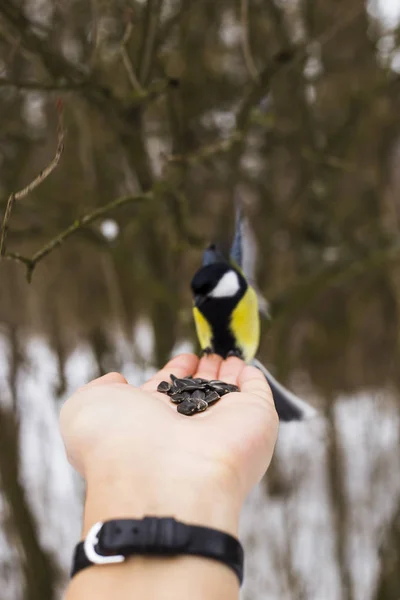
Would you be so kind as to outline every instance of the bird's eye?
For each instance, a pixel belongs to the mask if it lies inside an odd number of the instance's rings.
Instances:
[[[200,295],[205,296],[209,293],[210,289],[210,286],[207,284],[206,284],[199,286],[196,290],[196,292]]]

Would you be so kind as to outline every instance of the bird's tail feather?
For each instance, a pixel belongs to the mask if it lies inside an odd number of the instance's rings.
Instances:
[[[251,364],[261,370],[265,376],[270,386],[278,415],[281,421],[305,420],[317,415],[316,410],[284,387],[274,378],[265,366],[256,359],[253,359]]]

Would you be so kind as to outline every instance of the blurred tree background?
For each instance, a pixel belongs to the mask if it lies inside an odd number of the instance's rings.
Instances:
[[[4,216],[9,196],[26,186],[53,160],[60,137],[57,106],[63,105],[64,148],[57,167],[35,190],[13,203],[0,266],[0,480],[2,492],[0,522],[5,534],[0,571],[6,599],[49,600],[60,596],[67,568],[50,541],[56,539],[39,513],[51,504],[60,518],[60,509],[51,494],[39,503],[42,464],[39,459],[22,475],[24,436],[30,430],[36,440],[41,434],[33,415],[45,409],[24,383],[30,378],[37,382],[43,363],[34,363],[44,346],[51,369],[39,378],[51,386],[49,405],[54,413],[74,384],[71,363],[82,367],[86,379],[112,369],[159,367],[182,343],[194,342],[189,281],[200,261],[203,246],[214,239],[229,240],[233,228],[233,195],[239,190],[256,237],[258,286],[269,300],[273,323],[265,326],[259,355],[296,391],[313,399],[324,423],[285,427],[270,473],[251,500],[244,522],[249,568],[244,599],[343,600],[398,600],[400,592],[399,372],[400,346],[400,204],[399,200],[400,0],[267,0],[7,0],[0,5],[0,210]],[[321,551],[322,528],[308,520],[304,506],[315,516],[324,506],[326,549]],[[279,521],[279,536],[271,542],[272,529],[262,529],[262,519]],[[60,450],[56,472],[68,472]],[[143,335],[151,350],[141,351]]]

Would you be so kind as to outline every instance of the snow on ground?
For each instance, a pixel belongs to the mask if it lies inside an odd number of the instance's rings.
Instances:
[[[281,427],[277,450],[284,479],[292,484],[287,495],[267,497],[265,480],[254,490],[247,501],[241,522],[241,536],[246,548],[246,573],[242,596],[246,600],[340,600],[340,593],[331,500],[327,483],[327,455],[329,438],[326,424],[321,417],[306,424],[289,424]],[[347,500],[348,561],[355,584],[355,600],[371,600],[379,567],[377,551],[384,525],[390,517],[400,493],[399,416],[394,400],[387,395],[377,393],[338,399],[335,410],[340,450],[344,465]],[[31,339],[27,346],[28,360],[18,377],[22,475],[34,513],[37,517],[43,545],[55,552],[61,567],[68,573],[74,544],[79,539],[83,492],[82,482],[67,463],[58,429],[58,413],[61,403],[54,399],[54,385],[56,374],[56,359],[41,339]],[[15,600],[20,596],[18,570],[15,564],[16,551],[8,546],[4,528],[0,527],[0,572],[2,600]],[[87,348],[82,347],[71,356],[67,364],[68,394],[91,378],[94,372],[94,360]],[[144,360],[148,361],[152,348],[146,340],[140,356],[136,354],[136,365],[132,363],[125,343],[121,342],[120,349],[124,373],[130,382],[137,384],[155,371],[151,367],[143,368]],[[7,385],[7,345],[0,336],[0,390],[2,402],[10,403]],[[146,338],[145,326],[137,339]],[[0,500],[0,517],[4,517],[4,507]],[[191,350],[184,343],[177,350]],[[294,581],[296,586],[296,594],[290,591]]]

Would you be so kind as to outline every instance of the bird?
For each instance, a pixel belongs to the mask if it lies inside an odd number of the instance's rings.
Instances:
[[[197,336],[203,354],[215,353],[224,359],[230,356],[236,356],[261,370],[269,384],[280,421],[284,422],[305,420],[317,414],[315,409],[291,392],[277,381],[269,371],[256,357],[260,339],[260,308],[265,316],[269,316],[267,303],[258,292],[251,273],[245,274],[245,246],[244,239],[247,229],[247,223],[244,219],[241,200],[236,199],[235,233],[228,257],[213,243],[204,250],[202,264],[191,280],[191,287],[193,298],[193,314]]]

